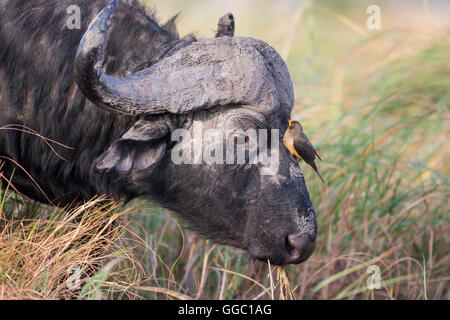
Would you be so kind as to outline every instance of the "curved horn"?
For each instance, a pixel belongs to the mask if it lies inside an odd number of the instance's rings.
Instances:
[[[163,59],[154,65],[127,77],[119,78],[109,76],[102,70],[105,56],[103,47],[113,14],[120,1],[114,0],[100,12],[88,28],[80,43],[75,60],[75,73],[77,84],[84,94],[94,103],[110,111],[134,115],[145,114],[155,114],[167,112],[179,114],[216,106],[233,104],[261,106],[271,109],[282,104],[292,108],[293,100],[292,84],[286,66],[274,49],[261,41],[249,38],[236,38],[226,37],[202,40],[180,49],[170,56]]]

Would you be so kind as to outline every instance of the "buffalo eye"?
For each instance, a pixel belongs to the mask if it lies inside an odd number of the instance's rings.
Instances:
[[[247,147],[249,143],[249,137],[247,136],[245,136],[244,140],[243,137],[244,136],[239,135],[234,135],[233,138],[234,145],[242,144],[242,143],[243,139],[245,144]]]

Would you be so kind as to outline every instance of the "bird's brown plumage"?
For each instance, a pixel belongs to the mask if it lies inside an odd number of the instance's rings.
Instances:
[[[324,181],[317,168],[315,161],[316,156],[322,161],[320,157],[312,144],[304,133],[302,125],[297,121],[292,121],[283,138],[284,143],[290,152],[295,156],[300,159],[302,159],[314,169],[324,184]]]

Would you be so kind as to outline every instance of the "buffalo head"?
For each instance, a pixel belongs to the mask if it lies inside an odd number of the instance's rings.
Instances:
[[[263,41],[240,37],[223,37],[202,40],[170,50],[160,61],[148,68],[126,77],[118,78],[109,76],[103,71],[104,55],[104,44],[111,19],[118,2],[113,0],[92,22],[81,41],[75,60],[76,81],[85,96],[99,107],[118,114],[136,116],[136,122],[94,162],[93,171],[111,184],[126,181],[128,192],[134,196],[144,196],[178,213],[190,227],[199,233],[218,242],[235,246],[248,251],[252,257],[277,264],[298,263],[307,259],[314,250],[317,229],[315,215],[302,174],[294,159],[281,142],[294,101],[292,84],[286,65],[276,51]],[[269,162],[252,159],[252,150],[257,150],[256,155],[265,153]],[[244,150],[244,156],[239,162],[238,153],[226,154],[230,151]],[[205,160],[205,153],[217,161]]]

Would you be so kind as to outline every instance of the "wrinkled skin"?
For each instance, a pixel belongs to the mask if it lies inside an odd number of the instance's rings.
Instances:
[[[175,104],[181,100],[167,97],[167,110],[158,111],[141,97],[136,97],[139,89],[128,86],[131,95],[122,97],[111,95],[106,98],[94,89],[99,83],[85,66],[87,49],[75,58],[78,45],[87,28],[87,21],[83,22],[82,30],[69,32],[60,25],[66,17],[65,8],[77,3],[89,17],[89,23],[108,1],[54,1],[53,6],[47,1],[13,1],[0,3],[0,40],[4,47],[0,49],[0,113],[0,125],[19,124],[33,129],[43,135],[73,148],[53,147],[65,160],[58,158],[42,140],[18,130],[0,132],[0,155],[20,163],[33,177],[45,193],[21,170],[15,172],[13,182],[19,191],[36,200],[61,204],[87,200],[98,194],[108,194],[118,199],[147,198],[176,212],[190,228],[210,239],[247,250],[252,257],[277,264],[298,263],[308,258],[314,249],[317,229],[314,212],[301,171],[281,141],[293,103],[292,86],[283,62],[272,48],[262,42],[244,38],[231,41],[224,38],[204,41],[190,48],[193,38],[179,39],[175,33],[162,29],[146,16],[136,1],[118,8],[114,15],[105,45],[105,58],[102,69],[107,75],[124,78],[158,63],[160,73],[164,76],[165,69],[180,63],[174,70],[181,70],[187,60],[177,58],[177,52],[191,53],[193,47],[231,45],[238,49],[242,46],[255,55],[257,72],[260,64],[265,78],[272,77],[268,85],[261,83],[260,88],[277,89],[272,92],[252,92],[252,96],[225,94],[219,99],[204,99],[218,104],[202,105],[202,98],[194,107],[185,103],[181,109]],[[184,128],[193,133],[193,121],[201,121],[203,128],[244,129],[255,128],[254,117],[265,129],[280,129],[280,157],[278,174],[265,176],[260,174],[259,165],[176,165],[171,160],[171,153],[176,143],[171,140],[171,133],[178,128]],[[12,174],[15,165],[8,160],[3,169],[6,175]],[[207,64],[216,59],[214,50],[205,58]],[[216,87],[211,86],[201,93],[214,95]],[[158,79],[152,74],[146,74],[142,79]],[[38,25],[39,17],[45,17],[46,24]],[[230,87],[238,80],[230,75]],[[121,112],[120,107],[128,111],[139,110],[135,113]],[[220,88],[221,95],[230,88]],[[152,111],[145,115],[145,109],[152,107]],[[259,78],[248,79],[258,84]],[[141,102],[135,110],[135,102]]]
[[[169,192],[165,192],[157,200],[175,211],[182,212],[182,216],[188,220],[190,226],[199,233],[211,239],[247,250],[253,257],[263,260],[270,259],[273,264],[298,263],[309,257],[314,247],[310,246],[298,256],[288,243],[287,237],[292,234],[300,234],[314,244],[317,229],[313,206],[311,205],[303,176],[297,164],[284,146],[280,143],[280,167],[277,175],[261,175],[258,165],[175,165],[170,161],[164,161],[164,180],[167,184]],[[213,128],[258,129],[246,116],[247,113],[255,116],[254,112],[240,108],[222,111],[198,113],[193,117],[202,121],[203,129]],[[176,179],[181,176],[189,179]],[[158,185],[165,185],[162,180]],[[259,114],[260,120],[265,118]],[[194,134],[191,127],[189,133]],[[271,127],[266,121],[266,126]]]

